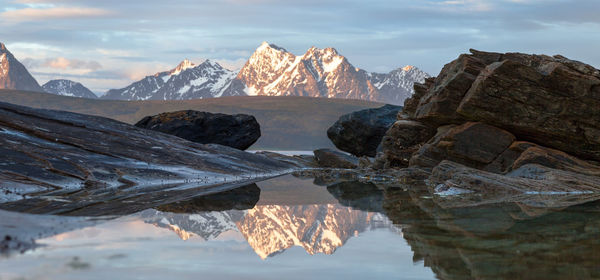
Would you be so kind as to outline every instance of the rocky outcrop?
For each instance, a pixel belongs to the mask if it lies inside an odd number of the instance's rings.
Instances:
[[[135,126],[174,135],[191,141],[204,144],[213,143],[227,146],[242,150],[246,149],[256,142],[260,136],[260,126],[253,116],[243,114],[231,115],[186,110],[184,111],[170,112],[152,116],[148,116],[139,121]]]
[[[396,120],[398,114],[403,107],[390,105],[386,105],[380,108],[363,110],[344,115],[326,131],[328,136],[338,149],[345,151],[357,156],[366,156],[375,157],[377,148],[386,132],[393,124]]]
[[[416,109],[407,111],[413,119],[438,125],[447,124],[461,124],[468,120],[483,122],[509,131],[519,139],[532,142],[569,153],[584,159],[600,160],[600,109],[600,71],[591,66],[559,56],[531,55],[516,53],[490,53],[471,50],[471,54],[465,54],[444,67],[436,79],[416,87],[418,102]],[[407,105],[412,109],[415,100],[410,100]]]
[[[447,189],[465,187],[470,192],[500,192],[501,188],[506,192],[548,192],[561,193],[584,192],[600,192],[600,185],[593,182],[599,179],[600,164],[594,161],[600,158],[600,71],[588,65],[559,56],[531,55],[516,53],[499,54],[471,50],[471,54],[463,54],[443,68],[438,77],[426,79],[424,83],[415,85],[415,94],[405,101],[405,107],[398,120],[387,132],[381,144],[381,151],[372,167],[376,169],[392,167],[417,167],[432,172],[429,182],[440,182],[440,175],[456,177],[444,181]]]
[[[202,145],[173,136],[139,128],[106,118],[59,111],[35,109],[0,102],[0,187],[1,193],[0,208],[18,211],[42,213],[60,213],[98,215],[117,213],[129,213],[150,207],[188,198],[209,192],[208,186],[225,184],[221,190],[238,186],[241,181],[246,185],[254,178],[277,175],[288,171],[293,165],[219,145]],[[165,190],[170,190],[169,196],[163,196]]]
[[[359,159],[351,155],[346,154],[341,152],[330,149],[319,149],[314,151],[314,156],[316,161],[320,167],[333,168],[344,168],[348,169],[357,168],[359,161]]]

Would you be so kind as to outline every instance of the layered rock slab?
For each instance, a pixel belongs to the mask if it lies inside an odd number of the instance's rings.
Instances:
[[[257,155],[218,145],[204,145],[191,142],[177,137],[155,132],[105,118],[59,111],[35,109],[0,102],[0,151],[3,155],[0,159],[0,186],[3,194],[1,208],[40,213],[62,213],[92,205],[102,209],[101,202],[115,202],[130,199],[130,205],[135,205],[133,197],[163,203],[183,197],[156,196],[166,190],[182,190],[181,196],[199,195],[206,191],[205,187],[248,180],[252,178],[277,175],[296,167],[290,164],[274,160],[262,155]]]

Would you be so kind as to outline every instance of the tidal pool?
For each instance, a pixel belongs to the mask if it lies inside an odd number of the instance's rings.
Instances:
[[[286,175],[243,187],[226,193],[169,204],[121,217],[101,219],[91,224],[82,223],[80,227],[35,240],[36,247],[22,252],[9,252],[0,256],[0,279],[313,279],[600,279],[600,203],[594,201],[561,208],[540,208],[523,202],[501,203],[467,203],[440,201],[421,190],[348,181],[326,182],[316,179]]]

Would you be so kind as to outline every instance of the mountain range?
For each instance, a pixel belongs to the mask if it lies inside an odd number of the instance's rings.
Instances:
[[[383,228],[396,232],[398,231],[391,221],[381,214],[361,211],[335,204],[289,205],[257,205],[253,208],[248,210],[235,210],[204,212],[200,212],[192,214],[181,214],[165,212],[154,210],[145,210],[139,214],[145,223],[151,224],[172,231],[185,241],[194,236],[206,240],[212,240],[216,239],[225,232],[239,232],[261,259],[265,259],[277,255],[294,246],[302,247],[309,254],[332,254],[352,237],[366,231]]]
[[[312,97],[358,99],[394,104],[401,104],[414,93],[412,85],[416,82],[422,82],[430,75],[413,66],[406,66],[387,73],[371,73],[355,67],[334,48],[321,49],[313,47],[299,57],[276,45],[263,42],[256,50],[239,72],[226,69],[213,60],[207,60],[197,65],[186,59],[173,69],[148,76],[121,89],[112,89],[100,98],[116,100],[184,100],[213,98],[227,96],[305,96]],[[68,80],[53,80],[41,87],[20,63],[1,44],[0,57],[0,88],[47,92],[60,95],[90,98],[97,97],[81,84]]]

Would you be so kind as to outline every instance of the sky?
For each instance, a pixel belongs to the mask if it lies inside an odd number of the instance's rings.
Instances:
[[[488,51],[537,53],[550,55],[559,54],[600,68],[600,1],[596,0],[283,0],[101,0],[0,0],[0,40],[29,70],[41,85],[50,79],[63,78],[79,81],[99,95],[112,88],[121,88],[148,75],[174,68],[180,61],[187,58],[197,63],[212,58],[231,70],[241,68],[253,51],[264,41],[283,47],[299,56],[312,46],[321,48],[334,47],[356,67],[374,72],[385,72],[407,65],[414,65],[435,76],[444,65],[471,48]]]

